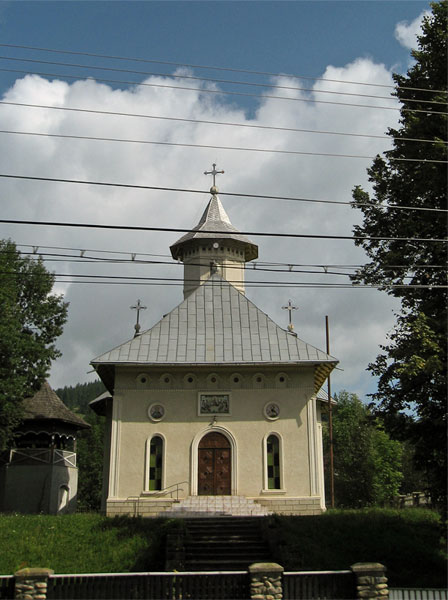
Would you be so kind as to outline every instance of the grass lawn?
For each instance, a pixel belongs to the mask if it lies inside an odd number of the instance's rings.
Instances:
[[[347,569],[356,562],[380,562],[386,566],[391,587],[446,587],[446,554],[442,539],[444,532],[438,513],[423,509],[392,510],[384,509],[359,510],[329,511],[323,515],[300,517],[274,516],[264,521],[272,549],[272,559],[289,571]],[[155,571],[163,570],[165,554],[164,547],[165,534],[182,528],[182,521],[171,519],[148,519],[124,517],[108,518],[95,514],[79,514],[59,516],[39,515],[0,515],[0,574],[11,574],[22,567],[48,567],[59,573],[75,573]]]
[[[379,562],[386,565],[390,587],[446,587],[447,583],[445,539],[445,531],[438,513],[423,509],[408,509],[400,510],[371,508],[359,510],[330,510],[318,517],[298,517],[274,516],[269,522],[269,537],[272,541],[273,559],[287,570],[318,570],[347,569],[356,562]]]
[[[11,574],[20,568],[29,567],[44,567],[53,569],[57,573],[120,572],[160,570],[164,569],[164,539],[167,532],[178,528],[180,524],[173,520],[130,518],[125,517],[109,518],[96,514],[78,514],[58,516],[44,515],[24,515],[0,514],[0,574]]]

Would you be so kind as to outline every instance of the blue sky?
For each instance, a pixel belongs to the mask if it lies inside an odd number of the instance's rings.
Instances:
[[[385,132],[399,123],[398,105],[390,97],[391,87],[370,87],[362,84],[392,85],[392,72],[406,72],[426,2],[206,2],[35,2],[0,3],[0,43],[51,49],[313,77],[322,79],[271,78],[250,74],[62,54],[0,46],[0,69],[20,69],[26,73],[0,72],[0,93],[7,102],[50,106],[44,109],[4,104],[0,106],[0,130],[16,133],[0,133],[1,173],[208,190],[210,183],[202,174],[214,162],[227,173],[217,183],[223,192],[299,197],[349,202],[355,184],[370,189],[366,173],[372,157],[391,146]],[[268,279],[289,282],[286,286],[247,287],[247,296],[284,328],[288,317],[282,308],[290,298],[299,309],[294,314],[295,328],[300,338],[318,347],[325,348],[325,314],[330,317],[332,352],[342,362],[333,379],[333,389],[357,392],[362,398],[376,386],[366,369],[393,326],[398,305],[384,293],[372,289],[293,287],[296,282],[348,283],[347,275],[265,272],[248,268],[245,280],[252,284]],[[7,179],[0,179],[3,218],[184,228],[196,225],[207,201],[207,196]],[[148,308],[142,315],[142,328],[150,327],[182,300],[182,287],[91,284],[78,285],[58,275],[56,289],[70,302],[68,322],[59,343],[64,356],[53,365],[50,381],[55,388],[91,379],[89,361],[132,336],[135,314],[128,309],[139,297]],[[59,257],[57,263],[49,260],[50,247],[66,248],[73,256],[112,257],[167,253],[178,234],[61,229],[26,225],[0,225],[0,238],[11,237],[25,253],[32,245],[45,254],[47,267],[58,274],[77,274],[182,277],[182,266],[76,262]],[[234,225],[241,230],[349,236],[361,216],[349,206],[220,197]],[[351,241],[295,240],[258,237],[260,261],[288,264],[361,265],[367,258]],[[249,97],[211,93],[234,89],[259,95],[261,89],[175,78],[173,74],[278,84],[291,89],[264,89],[271,97]],[[10,61],[4,57],[84,64],[91,68]],[[164,120],[101,115],[104,111],[164,116]],[[147,142],[115,142],[54,137],[66,134]],[[95,70],[93,66],[152,72],[146,75]],[[197,121],[216,121],[249,125],[253,128],[204,124]],[[145,85],[107,84],[97,80],[102,77]],[[97,111],[90,114],[63,110],[82,107]],[[328,92],[349,92],[355,96],[329,96]],[[160,142],[191,144],[187,146],[162,146]],[[370,108],[333,103],[370,104]],[[54,73],[51,77],[28,74],[35,72]],[[263,150],[228,150],[223,146]],[[383,96],[368,99],[358,94]]]
[[[407,67],[409,52],[394,37],[394,28],[399,21],[413,21],[430,3],[420,1],[329,1],[288,2],[277,1],[215,2],[176,1],[156,2],[88,2],[5,2],[1,3],[1,42],[51,48],[77,50],[99,54],[147,58],[178,62],[314,76],[322,72],[327,65],[341,66],[359,57],[372,57],[377,61],[401,71]],[[1,54],[29,57],[30,52],[2,49]],[[15,78],[2,72],[0,79],[2,89]],[[154,65],[151,69],[167,73],[168,67]],[[102,63],[96,58],[92,62],[97,65]]]

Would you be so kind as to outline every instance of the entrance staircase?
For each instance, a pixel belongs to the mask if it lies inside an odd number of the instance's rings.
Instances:
[[[213,517],[185,519],[186,530],[184,537],[184,567],[186,571],[211,571],[246,570],[249,565],[255,562],[270,562],[270,554],[268,545],[263,538],[261,526],[263,519],[240,517]]]
[[[242,517],[253,517],[266,516],[270,513],[266,508],[250,499],[243,496],[228,496],[219,495],[215,496],[190,496],[174,504],[162,514],[164,517],[185,518],[208,518],[229,516]]]

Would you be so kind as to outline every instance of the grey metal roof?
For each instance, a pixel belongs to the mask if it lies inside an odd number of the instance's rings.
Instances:
[[[320,386],[327,375],[334,367],[338,360],[281,328],[233,286],[219,275],[214,274],[179,305],[166,315],[154,326],[140,335],[99,356],[92,361],[93,367],[124,364],[177,365],[247,364],[300,363],[321,364]]]
[[[258,257],[258,246],[248,238],[241,234],[232,224],[217,195],[213,194],[198,224],[188,233],[183,236],[170,247],[173,258],[182,258],[182,248],[185,243],[193,240],[212,239],[220,239],[233,240],[241,243],[245,245],[246,255],[246,260],[252,260]]]

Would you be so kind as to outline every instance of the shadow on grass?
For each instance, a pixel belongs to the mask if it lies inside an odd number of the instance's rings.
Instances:
[[[323,515],[312,517],[272,517],[269,523],[269,536],[271,540],[273,559],[287,570],[330,570],[347,569],[356,562],[379,562],[386,566],[390,587],[446,587],[446,559],[441,521],[437,514],[423,509],[396,511],[384,509],[368,509],[363,510],[330,511]]]
[[[165,567],[165,562],[166,540],[168,534],[177,532],[183,528],[183,524],[180,520],[172,519],[132,517],[124,516],[118,516],[101,521],[96,528],[101,531],[114,530],[118,542],[138,537],[144,539],[143,547],[137,552],[134,562],[130,568],[130,572],[163,571]]]

